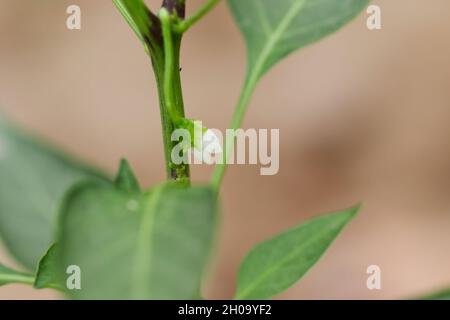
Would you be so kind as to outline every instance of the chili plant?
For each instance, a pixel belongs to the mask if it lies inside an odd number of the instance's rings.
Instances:
[[[123,160],[114,180],[84,164],[78,163],[60,152],[20,132],[4,121],[0,122],[1,145],[0,170],[0,233],[8,249],[30,272],[19,272],[0,265],[0,284],[23,283],[39,288],[51,288],[62,291],[71,299],[200,299],[202,283],[213,245],[218,217],[218,199],[228,157],[235,141],[227,138],[224,148],[222,164],[217,164],[210,183],[205,185],[191,185],[189,164],[175,164],[170,155],[175,145],[172,136],[175,129],[196,130],[196,123],[185,116],[180,73],[180,54],[183,35],[218,4],[220,0],[206,0],[198,11],[187,17],[185,13],[186,0],[165,0],[157,13],[151,11],[142,0],[112,0],[139,39],[152,64],[158,90],[167,180],[143,191],[127,161]],[[289,54],[334,32],[346,24],[367,6],[369,0],[227,0],[228,6],[244,37],[248,49],[247,76],[229,128],[240,129],[248,105],[259,80],[278,62]],[[237,279],[235,299],[266,299],[281,293],[302,277],[318,260],[345,226],[359,212],[359,205],[349,209],[318,217],[291,229],[255,247],[243,260]],[[196,140],[187,147],[195,148]],[[72,278],[78,273],[79,279]]]

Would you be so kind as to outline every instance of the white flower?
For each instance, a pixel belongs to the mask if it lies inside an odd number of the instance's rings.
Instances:
[[[214,159],[217,155],[221,154],[223,150],[221,144],[219,137],[215,134],[213,130],[207,129],[203,131],[202,137],[199,143],[195,143],[195,147],[193,149],[194,157],[198,160],[203,162],[207,164],[212,164],[215,162]]]

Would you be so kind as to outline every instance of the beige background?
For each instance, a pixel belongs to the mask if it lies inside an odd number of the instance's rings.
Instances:
[[[337,34],[286,59],[265,77],[258,88],[245,122],[245,127],[262,128],[281,128],[281,167],[278,176],[262,177],[255,166],[232,166],[223,185],[223,215],[217,255],[206,292],[208,298],[227,298],[232,295],[238,266],[246,252],[255,244],[312,216],[363,201],[364,209],[316,266],[303,280],[280,298],[368,299],[409,297],[450,284],[450,125],[450,25],[448,0],[378,0],[383,12],[383,30],[367,31],[363,15]],[[59,145],[81,158],[113,172],[122,156],[129,158],[144,185],[148,186],[164,179],[163,159],[158,108],[155,87],[149,62],[138,42],[109,0],[0,0],[0,110],[25,127]],[[208,127],[224,129],[228,123],[242,83],[245,60],[244,44],[223,2],[219,7],[185,37],[183,52],[183,79],[188,117],[203,120]],[[1,299],[48,298],[56,297],[53,292],[33,290],[22,286],[8,286],[0,289]],[[68,31],[65,27],[65,8],[74,2],[82,7],[82,31]],[[365,286],[367,265],[376,264],[382,268],[382,291],[369,291]],[[207,181],[212,168],[196,167],[193,171],[195,181]],[[9,265],[15,264],[2,249],[0,260]],[[189,13],[202,1],[189,0]],[[149,1],[154,8],[159,1]]]

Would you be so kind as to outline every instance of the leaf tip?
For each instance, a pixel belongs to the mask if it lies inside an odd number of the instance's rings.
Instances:
[[[356,217],[362,210],[364,205],[363,202],[358,202],[357,204],[352,207],[348,209],[350,215],[352,219]]]
[[[115,186],[124,191],[131,192],[139,192],[140,188],[139,183],[129,163],[126,159],[121,159],[118,172],[114,181]]]

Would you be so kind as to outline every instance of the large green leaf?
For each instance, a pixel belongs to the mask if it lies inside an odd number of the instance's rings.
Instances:
[[[0,264],[0,286],[6,285],[9,284],[32,284],[34,280],[34,276],[30,274],[16,271],[7,267],[3,266],[5,265]]]
[[[357,15],[368,4],[369,0],[237,0],[228,0],[229,6],[246,40],[248,52],[249,76],[255,81],[271,68],[277,62],[292,52],[313,42],[337,30]]]
[[[280,293],[292,285],[304,275],[318,260],[347,223],[357,214],[359,206],[351,209],[319,217],[263,243],[255,247],[244,260],[239,272],[236,299],[266,299]]]
[[[159,186],[146,193],[136,193],[125,192],[116,187],[107,187],[93,183],[86,183],[75,187],[68,195],[61,210],[60,223],[60,233],[58,242],[60,255],[58,266],[60,274],[71,265],[79,266],[81,271],[81,290],[73,290],[68,293],[77,299],[191,299],[198,296],[201,281],[211,246],[216,218],[216,194],[208,187],[196,187],[186,188],[171,184]]]
[[[38,265],[35,278],[34,287],[38,289],[47,288],[51,288],[60,290],[64,290],[65,284],[57,268],[58,260],[58,251],[59,247],[57,244],[53,244],[41,259]],[[122,158],[118,172],[114,181],[114,186],[123,192],[128,193],[139,193],[140,189],[139,184],[135,175],[127,160]]]
[[[99,173],[69,159],[65,156],[49,147],[19,132],[0,118],[0,234],[11,253],[23,264],[31,270],[34,270],[39,259],[51,243],[54,232],[54,222],[60,199],[68,188],[81,179],[92,178],[101,180],[105,179]]]

